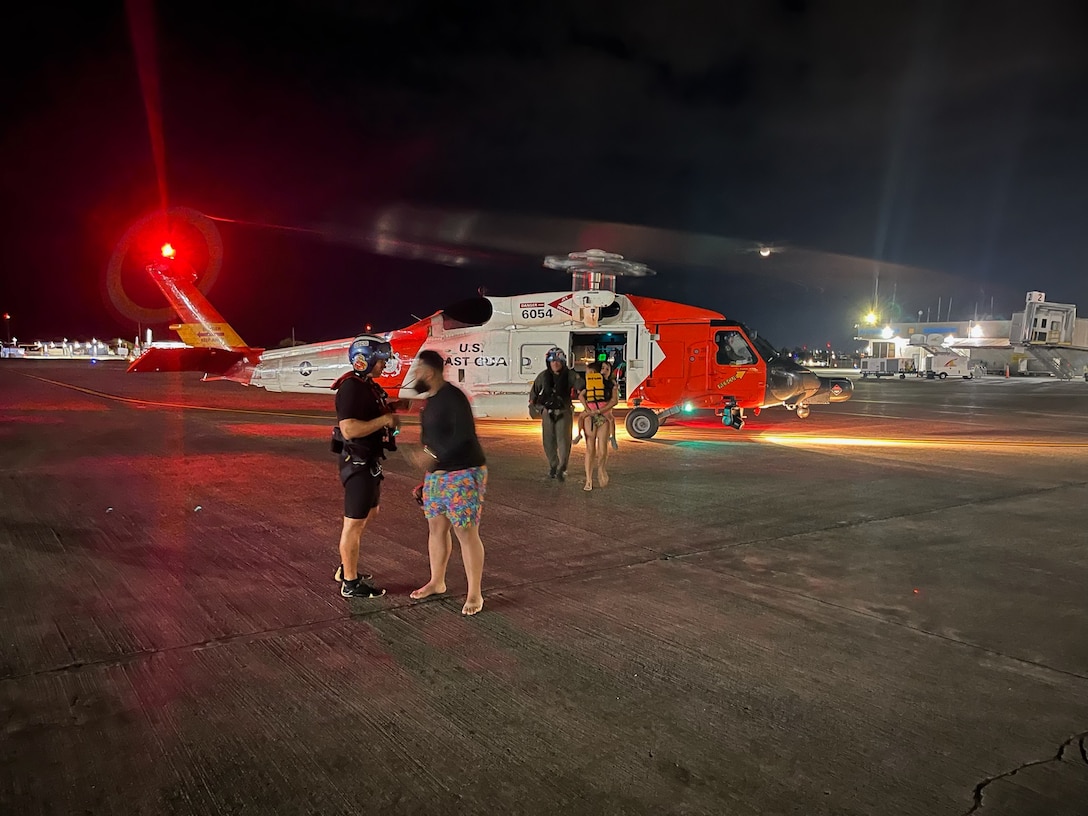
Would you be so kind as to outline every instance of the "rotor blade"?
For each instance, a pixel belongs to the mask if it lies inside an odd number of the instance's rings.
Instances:
[[[466,270],[484,268],[512,272],[540,264],[546,256],[596,248],[654,267],[685,271],[688,284],[725,282],[734,291],[749,290],[762,296],[789,294],[780,284],[789,284],[799,294],[837,295],[854,302],[878,292],[884,301],[889,286],[904,285],[900,295],[918,304],[939,296],[970,296],[978,284],[937,270],[811,248],[649,226],[579,219],[439,208],[400,204],[367,209],[333,223],[303,230],[333,242],[351,244],[373,254],[432,263]],[[1002,287],[992,287],[1009,299],[1016,295]],[[300,228],[255,224],[298,232]]]
[[[660,264],[700,268],[724,274],[776,278],[805,286],[866,289],[875,279],[896,280],[927,288],[954,286],[958,281],[951,275],[924,268],[820,250],[770,244],[724,236],[621,223],[564,218],[396,205],[360,213],[353,227],[325,227],[320,232],[356,243],[375,253],[431,261],[451,266],[477,264],[497,265],[514,258],[537,258],[578,249],[600,248],[649,265]],[[768,255],[759,253],[760,248],[773,247]]]

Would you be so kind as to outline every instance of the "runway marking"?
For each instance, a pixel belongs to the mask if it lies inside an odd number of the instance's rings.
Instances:
[[[20,372],[16,372],[23,376],[91,396],[115,402],[144,407],[170,408],[202,411],[296,418],[328,420],[328,415],[303,414],[250,409],[219,407],[154,401],[121,396],[93,390],[67,383]]]
[[[1065,442],[1030,440],[1017,438],[969,439],[899,438],[877,437],[827,437],[792,435],[761,434],[757,439],[775,444],[791,445],[879,447],[948,447],[957,446],[980,447],[1011,447],[1088,448],[1088,442]]]

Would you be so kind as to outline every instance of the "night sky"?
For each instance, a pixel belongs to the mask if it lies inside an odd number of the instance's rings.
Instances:
[[[0,128],[0,194],[5,220],[0,305],[19,339],[135,335],[137,327],[112,306],[105,287],[107,261],[129,225],[162,205],[142,86],[159,96],[167,203],[225,218],[319,230],[311,234],[220,222],[224,265],[209,297],[250,344],[274,345],[292,333],[310,342],[353,334],[366,323],[389,330],[485,288],[493,295],[564,288],[567,279],[541,267],[543,252],[568,253],[573,234],[653,265],[657,277],[620,282],[622,289],[707,306],[749,323],[778,345],[845,343],[874,293],[874,259],[888,262],[879,279],[884,308],[909,316],[953,299],[952,319],[1017,310],[1027,289],[1043,289],[1051,300],[1088,304],[1088,4],[1077,2],[805,2],[477,2],[150,3],[135,1],[22,10],[6,21]],[[430,213],[424,223],[516,224],[496,246],[475,245],[462,266],[384,256],[364,239],[384,212],[422,244],[434,243],[407,207]],[[642,242],[596,221],[658,228]],[[765,260],[752,251],[760,241],[782,249]]]

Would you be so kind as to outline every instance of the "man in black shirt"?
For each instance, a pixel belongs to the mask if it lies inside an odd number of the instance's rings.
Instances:
[[[549,465],[549,477],[564,481],[572,443],[573,415],[573,396],[579,392],[578,375],[567,367],[565,352],[554,346],[546,355],[547,368],[536,377],[530,394],[529,403],[541,412],[543,445]]]
[[[380,501],[382,474],[381,461],[384,457],[387,435],[397,428],[397,419],[388,406],[386,393],[374,380],[381,374],[390,355],[390,345],[378,336],[362,335],[353,341],[348,354],[353,370],[335,382],[338,428],[344,440],[340,461],[340,474],[344,489],[344,520],[339,546],[341,561],[334,578],[341,583],[341,594],[345,597],[374,598],[385,594],[385,590],[368,583],[370,575],[359,577],[358,566],[361,537],[368,521],[377,515]]]
[[[481,583],[485,549],[478,533],[487,478],[484,452],[477,438],[471,406],[465,393],[444,380],[444,360],[436,351],[424,350],[416,358],[416,389],[425,388],[427,397],[421,416],[421,438],[425,449],[433,459],[424,480],[423,502],[429,530],[428,547],[431,577],[428,583],[411,593],[411,598],[418,599],[446,592],[445,574],[452,547],[449,533],[452,528],[460,544],[466,575],[468,591],[462,614],[475,616],[483,607]]]

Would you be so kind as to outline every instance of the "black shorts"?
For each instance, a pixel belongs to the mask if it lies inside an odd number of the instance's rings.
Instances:
[[[344,484],[344,517],[352,519],[365,519],[373,508],[379,506],[382,480],[382,475],[373,476],[369,469],[363,469],[350,476]]]

